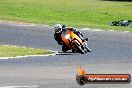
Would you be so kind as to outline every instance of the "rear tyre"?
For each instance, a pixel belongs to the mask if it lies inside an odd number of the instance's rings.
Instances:
[[[76,50],[72,49],[72,53],[76,53]]]
[[[62,46],[62,51],[64,52],[68,51],[68,48],[66,44],[64,43]]]

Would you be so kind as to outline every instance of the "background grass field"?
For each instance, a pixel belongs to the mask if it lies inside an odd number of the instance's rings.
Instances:
[[[83,27],[94,28],[99,28],[107,30],[107,29],[118,30],[124,30],[132,31],[132,26],[126,27],[117,27],[111,26],[108,24],[114,20],[121,20],[123,19],[128,20],[132,20],[132,2],[117,2],[109,1],[91,0],[0,0],[0,19],[3,20],[7,20],[23,22],[28,22],[35,23],[52,25],[58,23],[66,24],[69,26],[78,27],[85,28]]]

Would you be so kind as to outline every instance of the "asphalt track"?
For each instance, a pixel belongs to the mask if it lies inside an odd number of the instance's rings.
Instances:
[[[84,34],[85,37],[89,37],[89,47],[92,51],[91,53],[83,54],[85,55],[70,53],[62,53],[61,50],[61,46],[57,45],[57,43],[54,39],[53,37],[54,31],[52,27],[40,25],[24,24],[8,23],[4,22],[0,22],[0,44],[5,44],[9,45],[9,44],[13,45],[24,46],[28,47],[41,48],[53,50],[59,52],[59,54],[55,56],[43,57],[31,57],[15,59],[10,59],[0,60],[0,88],[80,88],[81,86],[77,84],[75,79],[77,67],[81,65],[86,69],[87,73],[100,73],[104,74],[111,73],[119,73],[124,74],[126,73],[132,75],[132,33],[126,32],[103,31],[79,30]],[[87,84],[82,87],[82,88],[132,88],[132,83],[128,84]]]

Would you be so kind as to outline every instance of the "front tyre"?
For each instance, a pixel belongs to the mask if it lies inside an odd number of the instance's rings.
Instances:
[[[87,52],[91,52],[91,51],[88,46],[86,42],[85,42],[83,46],[84,50]]]
[[[77,44],[79,43],[74,42],[74,47],[76,48],[79,53],[84,54],[85,54],[85,51],[81,48],[82,47]]]
[[[91,52],[92,51],[88,48],[87,47],[87,52]]]

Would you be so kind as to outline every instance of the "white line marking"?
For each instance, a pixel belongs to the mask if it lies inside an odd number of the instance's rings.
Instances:
[[[55,53],[51,54],[41,55],[28,55],[22,56],[10,57],[0,57],[0,59],[16,59],[21,58],[32,57],[36,57],[49,56],[53,56],[57,54]]]
[[[54,53],[52,54],[40,55],[26,55],[22,56],[10,57],[0,57],[0,59],[16,59],[29,57],[37,57],[50,56],[54,56],[60,53],[57,52],[59,51],[48,50],[46,51],[50,51]]]
[[[107,31],[114,32],[114,30],[113,30],[109,30]]]
[[[78,30],[84,30],[95,31],[104,31],[106,30],[97,29],[93,29],[87,28],[83,28]]]
[[[10,23],[10,25],[23,26],[39,26],[37,25],[42,26],[47,26],[52,27],[48,25],[35,24],[31,23],[26,23],[14,21],[12,21],[0,20],[0,23]],[[117,32],[114,30],[108,30],[96,29],[86,28],[82,28],[78,30],[83,30],[96,31],[111,31],[114,32],[112,31]],[[127,33],[131,31],[123,31],[123,32]]]
[[[36,25],[30,24],[15,24],[13,25],[20,26],[34,26]]]
[[[45,56],[53,56],[60,53],[57,52],[59,51],[48,50],[46,51],[52,52],[52,54],[40,55],[26,55],[22,56],[10,57],[0,57],[0,59],[16,59],[20,58],[33,57],[38,57],[42,56],[40,57]],[[14,45],[12,46],[14,47],[18,47],[20,46]],[[9,45],[3,45],[6,46],[11,46]],[[25,47],[23,46],[23,48],[27,48]],[[32,49],[34,49],[33,47]]]
[[[1,88],[38,88],[40,86],[36,85],[30,85],[28,86],[6,86],[0,87]]]
[[[96,29],[84,28],[78,30],[92,31],[96,31],[98,32],[101,31],[99,32],[103,31],[116,32],[118,31],[113,30],[108,30]],[[119,32],[123,33],[121,32],[126,33],[130,33],[130,31],[119,31]]]
[[[105,30],[97,29],[92,30],[95,31],[103,31]]]
[[[99,29],[95,29],[85,28],[81,28],[83,29],[78,29],[81,30],[92,31],[106,31],[104,30]]]
[[[124,31],[125,33],[129,33],[129,31]]]
[[[83,29],[78,29],[81,30],[93,30],[89,28],[81,28]]]

